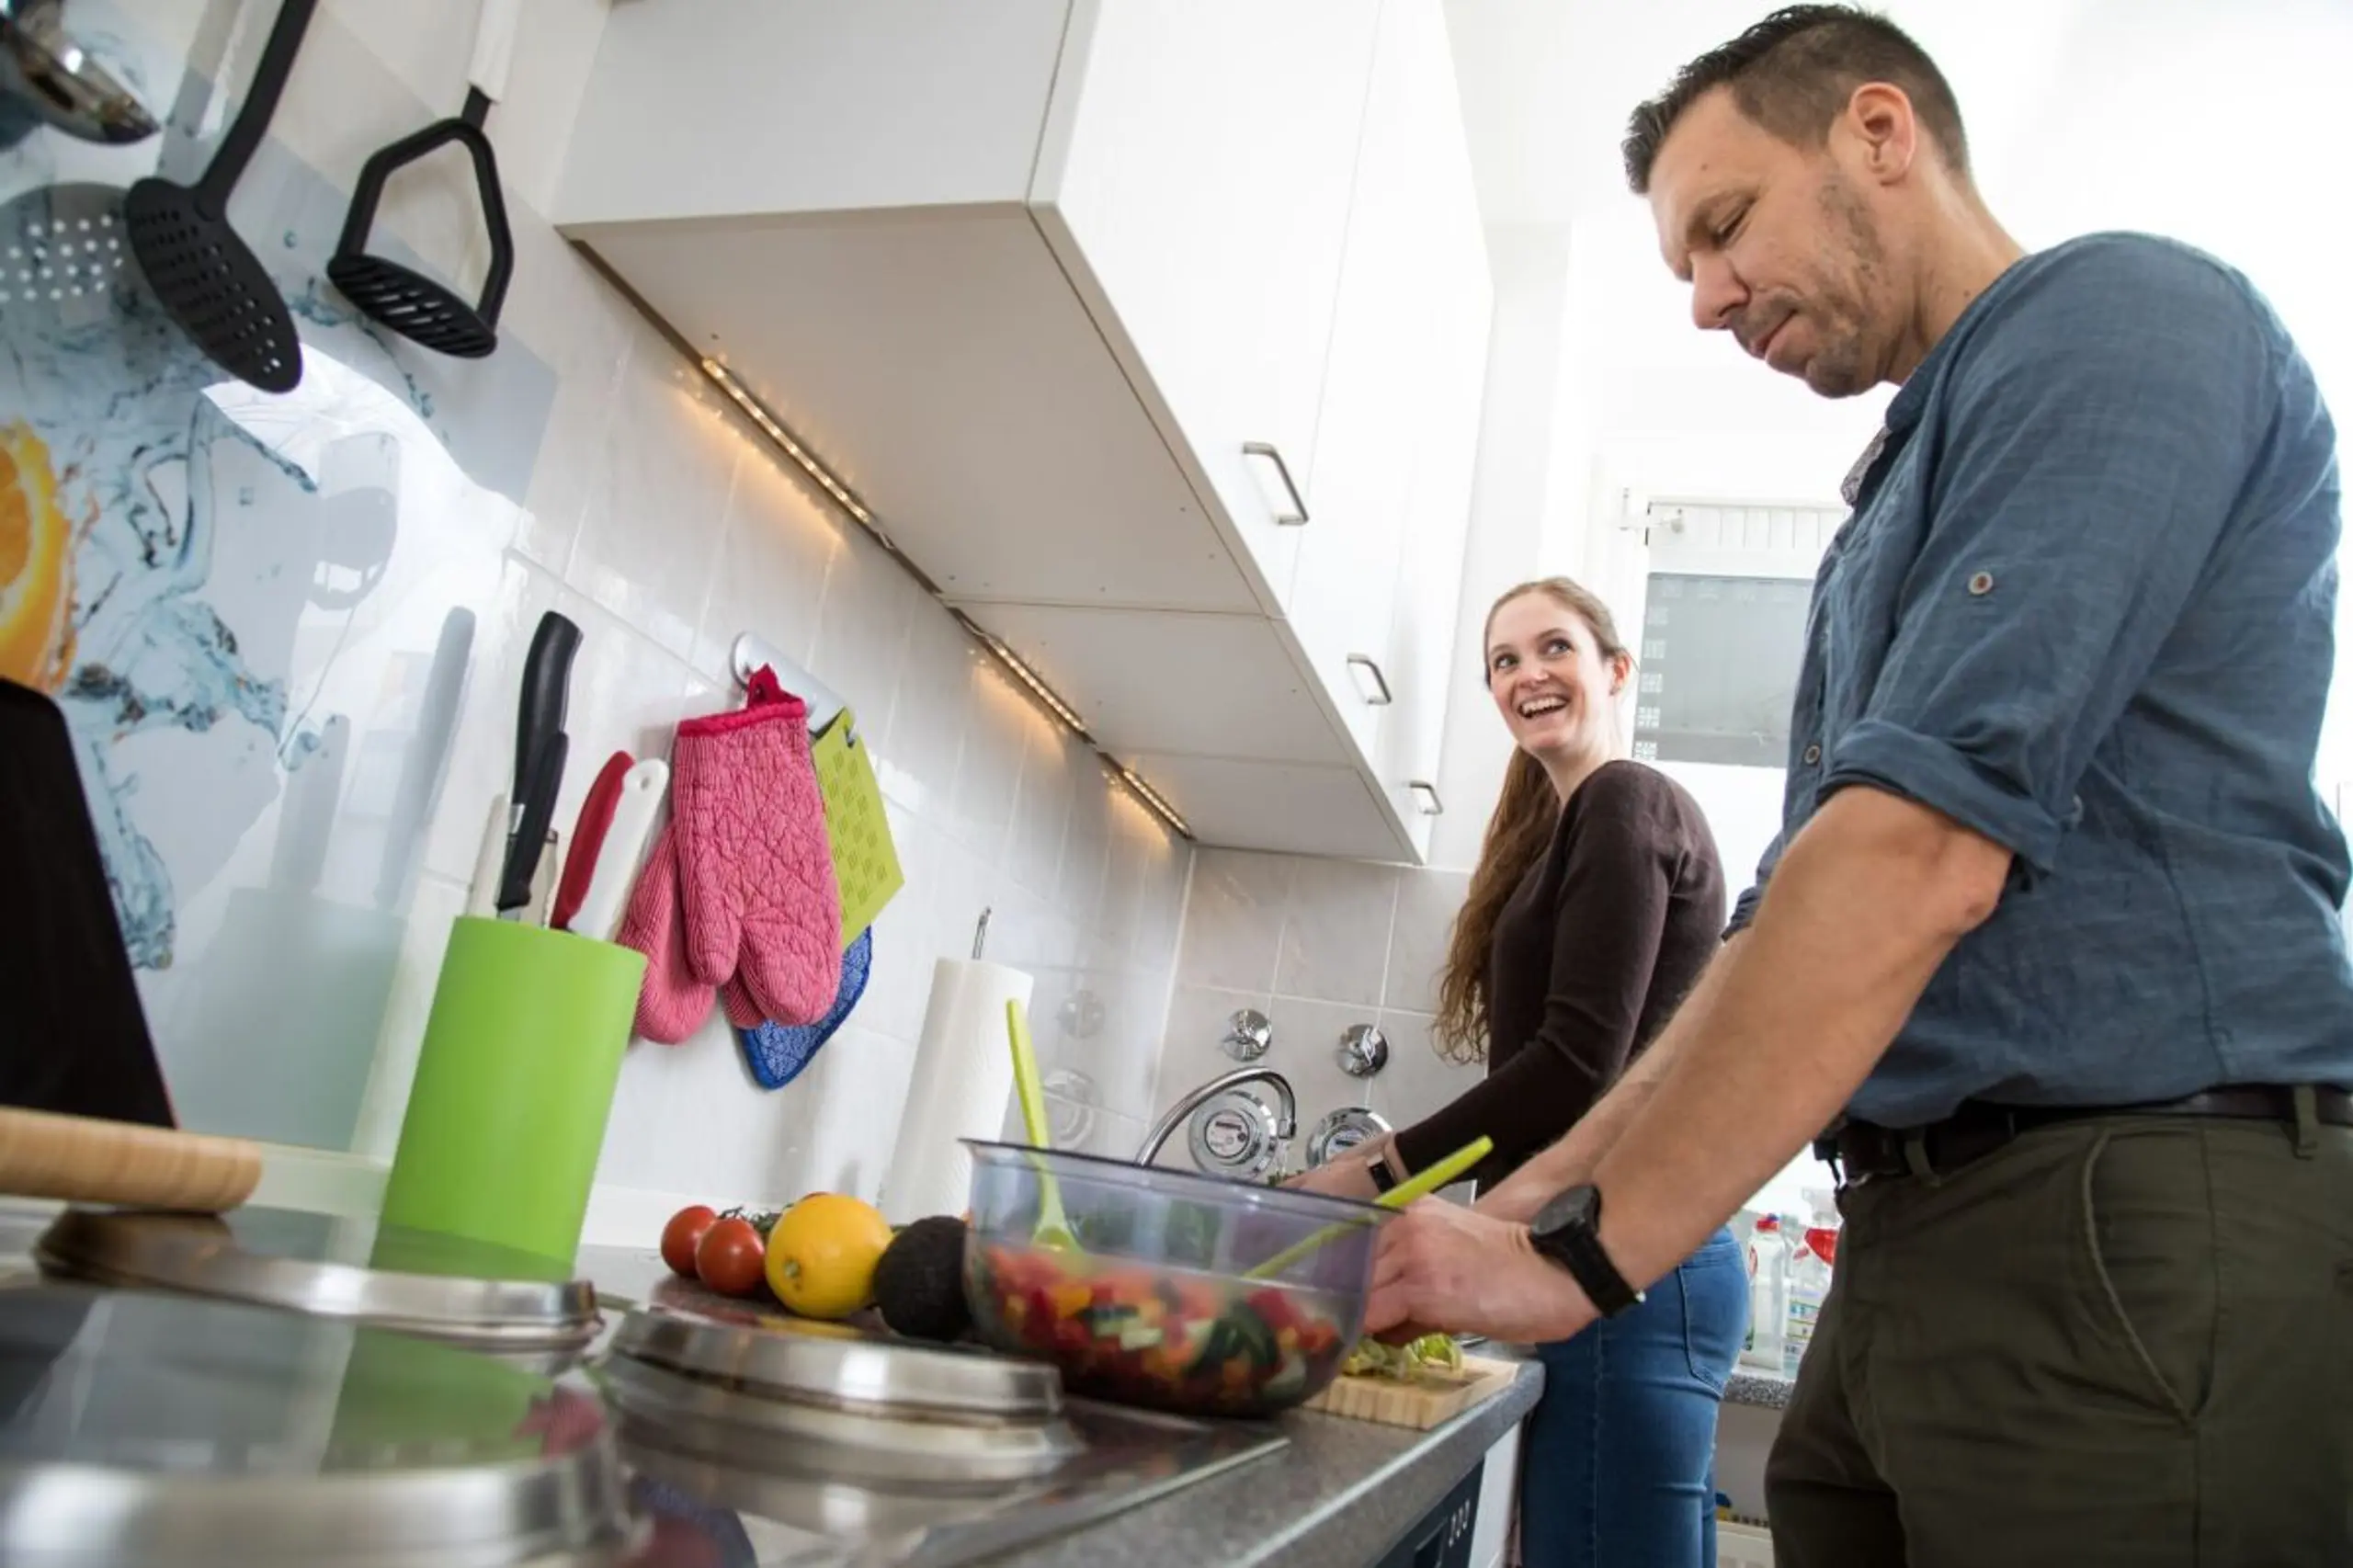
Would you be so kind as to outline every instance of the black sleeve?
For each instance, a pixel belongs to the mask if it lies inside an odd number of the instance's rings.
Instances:
[[[1663,938],[1681,845],[1660,795],[1665,782],[1639,768],[1626,767],[1594,776],[1573,801],[1578,817],[1556,852],[1564,856],[1549,973],[1497,975],[1497,986],[1543,987],[1542,1023],[1537,1035],[1477,1085],[1396,1136],[1397,1154],[1410,1170],[1420,1170],[1483,1134],[1494,1140],[1495,1151],[1474,1175],[1487,1186],[1565,1133],[1615,1081],[1632,1051]]]

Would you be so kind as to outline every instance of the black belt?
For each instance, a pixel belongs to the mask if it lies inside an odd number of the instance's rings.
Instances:
[[[2194,1117],[2296,1122],[2296,1089],[2276,1086],[2227,1086],[2164,1103],[2097,1107],[2018,1107],[1966,1100],[1951,1116],[1920,1128],[1894,1129],[1859,1121],[1843,1121],[1813,1144],[1815,1156],[1832,1165],[1842,1181],[1905,1176],[1947,1175],[1992,1153],[2028,1131],[2054,1124],[2111,1116]],[[2319,1123],[2353,1128],[2353,1092],[2323,1087],[2313,1091],[2315,1113]]]

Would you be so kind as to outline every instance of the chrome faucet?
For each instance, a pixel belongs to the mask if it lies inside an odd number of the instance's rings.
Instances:
[[[1193,1112],[1220,1095],[1250,1083],[1264,1083],[1273,1090],[1278,1101],[1278,1120],[1274,1137],[1282,1143],[1296,1136],[1296,1096],[1287,1079],[1270,1068],[1253,1065],[1238,1069],[1207,1082],[1179,1098],[1153,1125],[1134,1163],[1150,1165],[1176,1131]]]

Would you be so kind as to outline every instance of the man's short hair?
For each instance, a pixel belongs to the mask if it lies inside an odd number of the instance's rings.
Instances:
[[[1719,86],[1728,86],[1741,113],[1766,131],[1794,146],[1819,147],[1857,88],[1867,83],[1886,83],[1903,89],[1949,169],[1965,181],[1970,162],[1961,114],[1951,87],[1933,61],[1908,35],[1880,15],[1848,5],[1816,5],[1788,6],[1683,67],[1663,93],[1641,105],[1631,117],[1623,151],[1628,181],[1635,195],[1647,195],[1655,159],[1669,131],[1696,100]]]

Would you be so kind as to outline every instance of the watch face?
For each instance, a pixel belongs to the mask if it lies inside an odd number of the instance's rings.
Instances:
[[[1597,1189],[1588,1184],[1568,1189],[1552,1199],[1534,1220],[1530,1233],[1538,1251],[1571,1273],[1594,1306],[1605,1316],[1614,1316],[1643,1301],[1643,1296],[1620,1275],[1600,1243],[1598,1233],[1600,1201]]]
[[[1531,1227],[1534,1233],[1540,1236],[1573,1227],[1594,1229],[1598,1225],[1599,1195],[1596,1187],[1586,1184],[1566,1189],[1551,1199],[1535,1218]]]

